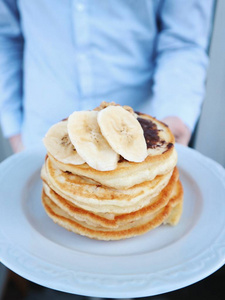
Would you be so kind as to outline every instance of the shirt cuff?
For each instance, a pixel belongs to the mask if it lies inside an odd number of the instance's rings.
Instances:
[[[1,124],[3,135],[6,138],[8,138],[14,135],[20,134],[21,133],[22,119],[22,112],[19,110],[15,110],[17,111],[3,112],[1,114]]]

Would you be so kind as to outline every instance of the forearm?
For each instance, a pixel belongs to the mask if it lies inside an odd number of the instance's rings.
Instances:
[[[0,1],[0,117],[1,125],[4,136],[9,138],[14,135],[20,134],[22,121],[22,84],[23,76],[22,72],[23,60],[23,40],[20,28],[19,17],[16,5],[16,1]]]
[[[183,0],[178,1],[168,0],[164,0],[160,12],[160,33],[159,31],[156,53],[155,68],[153,90],[153,95],[150,107],[151,113],[160,119],[173,116],[179,117],[192,132],[200,114],[202,102],[204,98],[206,73],[208,64],[208,58],[207,51],[210,37],[213,6],[213,0],[202,1],[192,0],[187,1]]]

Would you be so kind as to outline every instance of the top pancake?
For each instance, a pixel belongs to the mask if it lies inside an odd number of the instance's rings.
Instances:
[[[116,169],[111,171],[99,171],[92,168],[87,164],[78,165],[66,164],[55,159],[49,152],[48,155],[54,165],[58,168],[63,171],[71,172],[73,174],[86,177],[106,186],[118,189],[127,189],[136,184],[154,179],[158,175],[166,174],[174,168],[177,162],[177,154],[174,145],[174,137],[168,127],[163,123],[150,116],[140,113],[138,113],[137,117],[143,129],[148,149],[148,156],[143,162],[139,163],[130,162],[123,159],[123,158],[119,161]]]

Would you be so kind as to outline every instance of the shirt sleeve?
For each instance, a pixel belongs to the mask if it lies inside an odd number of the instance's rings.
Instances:
[[[1,0],[0,3],[0,119],[3,133],[6,138],[16,134],[20,133],[22,120],[22,76],[23,54],[23,40],[20,27],[20,20],[16,0]]]
[[[153,84],[153,95],[149,110],[150,113],[159,119],[169,116],[179,116],[189,128],[193,131],[201,110],[201,105],[204,97],[206,73],[208,62],[208,58],[207,51],[210,37],[214,4],[214,0],[181,0],[177,1],[171,0],[165,0],[161,2],[158,16],[159,26],[159,31],[156,50],[155,69]]]

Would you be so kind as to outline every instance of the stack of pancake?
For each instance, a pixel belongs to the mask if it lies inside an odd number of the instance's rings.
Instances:
[[[84,112],[72,114],[68,120],[62,121],[50,128],[44,139],[44,143],[47,149],[46,159],[41,172],[43,183],[42,202],[47,213],[54,222],[75,233],[99,240],[118,240],[133,237],[145,233],[162,224],[177,225],[182,212],[183,191],[176,165],[177,161],[177,155],[174,145],[174,138],[167,126],[154,118],[141,113],[134,113],[131,108],[118,106],[113,103],[102,103],[92,114],[98,122],[98,138],[96,131],[90,133],[95,137],[96,148],[92,151],[92,145],[84,143],[90,143],[90,138],[85,136],[84,126],[89,120],[89,112],[84,116]],[[115,135],[114,126],[110,125],[108,130],[106,123],[118,113],[124,128],[126,126],[126,138],[130,127],[139,125],[137,137],[134,133],[134,146],[129,135],[128,146],[121,139],[119,147],[114,147],[114,143],[119,143],[113,136],[113,143],[107,134]],[[103,137],[107,142],[107,147],[113,147],[113,155],[104,148],[104,152],[99,155],[92,152],[103,150],[98,148]],[[141,131],[145,143],[141,145],[142,139],[138,140]],[[92,130],[97,124],[92,121],[88,122],[90,128],[94,123]],[[131,122],[124,125],[126,115]],[[139,148],[142,156],[134,155]],[[114,120],[119,127],[119,119]],[[124,152],[121,156],[120,145]],[[126,157],[133,157],[129,161]],[[78,142],[77,135],[81,137]],[[134,151],[129,151],[132,146]],[[96,156],[99,161],[95,162]]]

